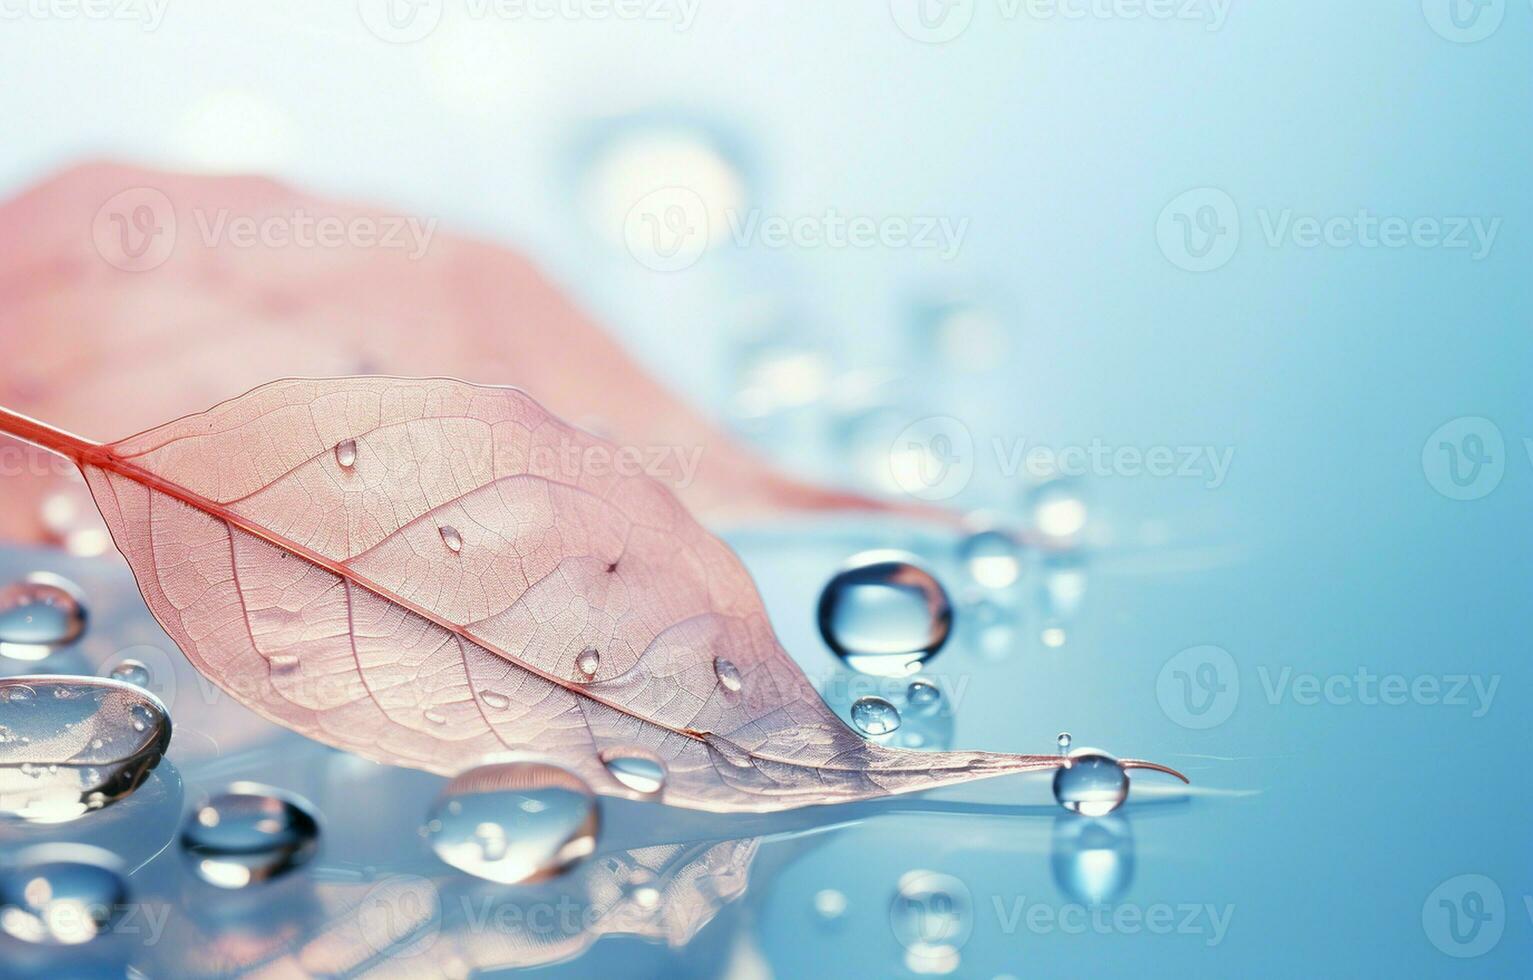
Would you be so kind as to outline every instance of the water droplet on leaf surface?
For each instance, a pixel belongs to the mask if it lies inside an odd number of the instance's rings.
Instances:
[[[645,795],[656,795],[663,787],[666,775],[664,766],[658,759],[630,752],[614,752],[602,755],[604,764],[613,777],[630,789]]]
[[[1124,770],[1112,756],[1094,749],[1082,748],[1068,755],[1068,764],[1054,771],[1053,790],[1056,799],[1065,809],[1087,816],[1102,816],[1116,810],[1125,801],[1128,791],[1128,778]]]
[[[600,655],[595,649],[587,648],[577,656],[576,665],[579,671],[587,678],[591,678],[596,675],[600,667]]]
[[[454,553],[460,552],[463,544],[461,536],[457,529],[449,525],[444,525],[439,528],[440,536],[445,545]]]
[[[479,766],[452,779],[432,809],[427,826],[429,842],[435,852],[445,863],[477,877],[507,885],[531,882],[550,877],[594,851],[599,821],[595,797],[587,785],[569,771],[545,763],[519,761]]]
[[[739,670],[730,660],[720,657],[714,659],[714,669],[721,685],[729,692],[739,692],[742,687],[742,680]]]
[[[818,611],[818,625],[827,645],[855,671],[881,676],[904,676],[919,670],[946,642],[952,625],[952,609],[947,595],[935,578],[899,553],[873,552],[855,557],[849,566],[835,575],[822,591]]]
[[[338,465],[348,469],[354,466],[357,456],[357,445],[355,439],[344,439],[335,446],[335,455]]]
[[[877,696],[867,696],[859,698],[851,707],[851,716],[855,725],[868,735],[876,736],[888,734],[899,728],[901,721],[898,711],[889,701]]]

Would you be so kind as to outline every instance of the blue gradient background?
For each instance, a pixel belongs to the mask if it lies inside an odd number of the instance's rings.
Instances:
[[[451,3],[440,29],[418,44],[385,45],[362,29],[354,4],[269,3],[238,10],[172,2],[161,26],[22,18],[0,23],[0,188],[10,193],[81,157],[114,156],[171,167],[260,169],[323,192],[403,207],[525,250],[673,387],[718,416],[730,418],[736,345],[762,316],[833,364],[834,376],[886,368],[900,380],[883,390],[904,418],[953,415],[975,435],[977,477],[954,504],[1012,508],[1020,488],[986,454],[993,438],[1051,445],[1212,445],[1235,452],[1224,484],[1119,475],[1093,479],[1088,598],[1062,650],[1043,650],[1027,610],[1012,655],[994,662],[959,644],[932,669],[972,680],[956,717],[957,745],[1045,752],[1055,734],[1184,767],[1198,790],[1185,804],[1129,806],[1137,864],[1127,902],[1233,906],[1225,937],[1006,933],[992,901],[1069,902],[1048,872],[1052,815],[1010,821],[880,816],[793,850],[768,844],[745,904],[730,909],[688,950],[638,959],[610,940],[567,969],[673,969],[692,976],[765,967],[778,976],[884,976],[905,970],[887,918],[894,881],[914,866],[959,876],[974,896],[974,925],[956,975],[1511,975],[1525,970],[1533,940],[1527,775],[1533,412],[1529,412],[1533,4],[1514,0],[1485,9],[1501,26],[1470,45],[1439,35],[1418,2],[1234,2],[1219,30],[1202,20],[1006,18],[996,2],[975,2],[968,30],[942,45],[907,38],[886,3],[700,4],[694,24],[559,21],[467,24]],[[685,121],[734,148],[754,205],[768,214],[940,215],[970,222],[955,259],[916,249],[776,249],[727,243],[681,273],[655,274],[580,219],[585,149],[624,119]],[[738,531],[731,536],[760,583],[785,643],[813,673],[832,666],[811,622],[818,585],[855,549],[910,545],[955,583],[951,546],[897,525]],[[1260,217],[1286,210],[1321,217],[1357,214],[1501,219],[1492,251],[1478,262],[1464,250],[1270,245]],[[1452,705],[1273,704],[1264,696],[1260,668],[1298,673],[1499,676],[1499,690],[1483,718]],[[1156,698],[1160,669],[1178,651],[1204,643],[1226,648],[1240,669],[1241,695],[1229,720],[1206,731],[1179,727]],[[1209,273],[1179,269],[1157,246],[1157,219],[1180,193],[1218,187],[1235,201],[1242,230],[1232,259]],[[1506,898],[1502,940],[1479,959],[1444,956],[1423,929],[1423,903],[1443,880],[1488,874]],[[1467,415],[1488,418],[1505,438],[1501,484],[1478,500],[1452,501],[1432,489],[1422,450],[1439,425]],[[950,295],[985,305],[1003,327],[980,372],[961,371],[923,348],[909,327],[919,303]],[[771,453],[821,479],[847,480],[835,413],[813,407],[749,430]],[[195,120],[211,92],[262,106],[221,143]],[[848,915],[828,931],[812,920],[808,896],[828,886],[848,895]],[[755,968],[724,948],[742,932],[754,936]]]

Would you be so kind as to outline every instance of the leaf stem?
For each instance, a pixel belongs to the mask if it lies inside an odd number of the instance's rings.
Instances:
[[[25,415],[0,406],[0,432],[64,456],[78,464],[89,454],[100,449],[99,444],[46,424]]]

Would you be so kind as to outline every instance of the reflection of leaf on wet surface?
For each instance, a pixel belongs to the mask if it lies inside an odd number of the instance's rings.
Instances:
[[[387,876],[376,882],[318,884],[327,920],[315,936],[248,974],[268,978],[336,976],[462,978],[473,972],[550,964],[574,957],[605,936],[630,936],[678,947],[686,945],[729,903],[744,895],[759,840],[751,839],[656,845],[594,856],[562,878],[536,886],[517,888],[492,887],[464,878],[428,878],[411,875]]]

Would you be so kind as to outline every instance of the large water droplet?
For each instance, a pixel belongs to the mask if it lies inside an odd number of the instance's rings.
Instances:
[[[1134,868],[1134,845],[1129,825],[1122,815],[1111,815],[1097,819],[1085,819],[1075,815],[1060,814],[1054,825],[1051,863],[1055,880],[1062,891],[1076,901],[1088,906],[1111,902],[1125,893],[1132,880]]]
[[[1027,491],[1024,503],[1031,526],[1044,537],[1058,543],[1072,542],[1084,528],[1087,518],[1087,509],[1078,484],[1072,479],[1061,477],[1038,484]]]
[[[355,439],[348,438],[337,443],[335,447],[335,458],[341,467],[348,469],[354,466],[357,458],[357,445]]]
[[[43,659],[57,649],[75,641],[83,634],[86,624],[86,611],[82,594],[76,585],[61,577],[48,572],[33,572],[20,581],[0,589],[0,654],[17,660],[34,661]]]
[[[602,754],[602,759],[609,772],[624,786],[641,794],[652,795],[659,793],[663,787],[666,776],[664,765],[656,758],[633,751],[615,751]]]
[[[889,701],[877,696],[864,696],[855,701],[850,712],[852,720],[857,727],[868,735],[877,736],[888,734],[899,728],[901,721],[898,711]]]
[[[426,832],[434,852],[446,863],[477,877],[504,884],[534,882],[556,874],[594,850],[599,821],[594,794],[577,776],[561,768],[540,762],[521,761],[486,765],[467,771],[452,780],[431,810]]]
[[[714,669],[721,685],[729,692],[739,692],[742,687],[742,679],[738,668],[728,659],[719,657],[714,659]]]
[[[23,849],[0,866],[0,930],[24,942],[54,945],[76,945],[85,943],[113,927],[128,911],[128,890],[119,860],[103,849],[79,844],[45,844]]]
[[[161,703],[143,689],[112,680],[54,676],[0,678],[0,814],[42,824],[69,820],[120,799],[138,787],[161,758],[171,739],[171,723]]]
[[[918,869],[900,877],[890,909],[890,925],[897,939],[906,949],[906,964],[914,973],[951,973],[959,964],[959,949],[966,943],[973,929],[971,895],[965,883],[954,876]]]
[[[180,843],[191,867],[203,880],[220,888],[236,889],[279,876],[305,863],[317,849],[318,823],[309,804],[301,798],[261,784],[238,781],[194,810],[183,827]]]
[[[882,676],[904,676],[916,671],[943,646],[951,630],[952,612],[948,597],[937,580],[906,556],[893,552],[871,552],[855,557],[849,566],[834,576],[822,591],[818,612],[819,629],[828,646],[855,671]]]
[[[1085,748],[1074,751],[1067,759],[1067,765],[1054,770],[1053,791],[1056,799],[1065,809],[1087,816],[1102,816],[1115,810],[1125,801],[1128,791],[1128,779],[1124,770],[1112,756],[1094,749]]]
[[[452,552],[456,553],[460,552],[463,544],[461,535],[457,529],[449,525],[442,525],[439,529],[439,533],[443,542]]]
[[[576,663],[577,669],[587,678],[591,678],[596,675],[600,667],[600,655],[594,648],[586,648],[577,656]]]
[[[960,558],[970,578],[985,589],[1006,590],[1018,580],[1022,566],[1020,548],[1013,535],[999,529],[985,529],[972,534],[963,541],[960,547]]]

